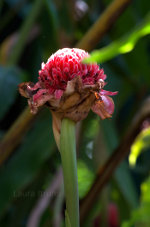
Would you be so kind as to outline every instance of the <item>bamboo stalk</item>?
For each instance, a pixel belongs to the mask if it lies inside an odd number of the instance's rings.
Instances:
[[[26,107],[25,109],[19,117],[14,123],[3,138],[0,144],[0,165],[5,161],[16,147],[23,137],[24,135],[31,126],[35,117],[34,115],[30,113],[29,107]]]
[[[133,0],[114,0],[102,14],[95,23],[88,31],[84,36],[79,43],[77,43],[76,47],[81,48],[88,51],[92,50],[96,45],[102,38],[107,32],[115,22],[122,13],[126,8],[132,1]]]

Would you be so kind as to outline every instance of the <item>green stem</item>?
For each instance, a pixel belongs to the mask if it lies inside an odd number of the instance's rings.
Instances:
[[[73,227],[79,227],[79,200],[78,191],[77,170],[76,158],[75,133],[75,123],[72,121],[68,119],[63,119],[62,122],[61,130],[60,143],[60,151],[61,155],[63,172],[64,179],[64,183],[66,202],[66,216],[67,220],[68,226]]]

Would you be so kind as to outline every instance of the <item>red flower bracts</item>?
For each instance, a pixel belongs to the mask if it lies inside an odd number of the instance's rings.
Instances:
[[[83,59],[89,56],[89,54],[83,50],[75,48],[72,49],[68,48],[63,49],[59,50],[49,58],[46,64],[42,63],[42,68],[39,72],[38,82],[34,85],[32,82],[22,83],[19,86],[19,91],[24,97],[28,98],[28,102],[32,113],[36,113],[39,107],[45,104],[49,107],[54,116],[54,112],[60,120],[65,117],[71,119],[76,122],[84,119],[87,115],[90,109],[97,114],[103,119],[110,118],[114,110],[114,104],[113,100],[108,96],[117,94],[117,92],[110,92],[102,89],[105,85],[104,81],[106,77],[103,70],[96,64],[86,64],[82,63]]]

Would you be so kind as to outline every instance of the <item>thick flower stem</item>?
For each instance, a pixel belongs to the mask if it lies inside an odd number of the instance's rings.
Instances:
[[[66,118],[62,120],[61,132],[60,141],[60,150],[62,163],[64,182],[65,193],[66,203],[66,221],[67,227],[79,227],[79,204],[78,189],[77,172],[76,155],[75,134],[75,124],[74,122]],[[68,226],[67,222],[68,223],[70,224]]]

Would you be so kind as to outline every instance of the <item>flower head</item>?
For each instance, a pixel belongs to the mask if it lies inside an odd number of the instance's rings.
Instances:
[[[89,56],[89,54],[83,50],[75,48],[72,49],[68,48],[63,49],[59,50],[49,58],[46,64],[42,63],[42,68],[39,72],[38,82],[34,85],[32,82],[22,83],[19,86],[19,90],[22,95],[28,98],[28,102],[32,113],[37,113],[38,107],[45,104],[49,106],[50,110],[54,113],[55,112],[59,117],[61,119],[65,117],[72,119],[76,122],[85,118],[87,115],[90,109],[97,114],[103,119],[111,117],[114,110],[114,105],[113,101],[108,95],[115,95],[117,92],[111,92],[103,90],[105,83],[106,76],[103,70],[96,63],[92,64],[86,64],[82,63],[83,59]]]
[[[30,107],[32,113],[36,113],[39,107],[43,105],[47,105],[49,107],[52,114],[53,122],[53,130],[56,142],[58,147],[59,147],[60,130],[61,126],[61,120],[64,118],[68,118],[76,122],[77,122],[85,118],[89,114],[90,109],[97,114],[103,119],[110,118],[114,110],[114,104],[113,100],[108,96],[117,94],[117,92],[110,92],[102,89],[105,85],[104,81],[106,77],[103,70],[96,64],[86,64],[82,63],[83,59],[89,56],[89,54],[83,50],[75,48],[72,49],[68,48],[63,49],[59,50],[49,58],[46,64],[42,63],[42,68],[39,72],[38,82],[35,84],[31,82],[27,82],[19,84],[19,90],[20,94],[28,99],[28,103]]]

